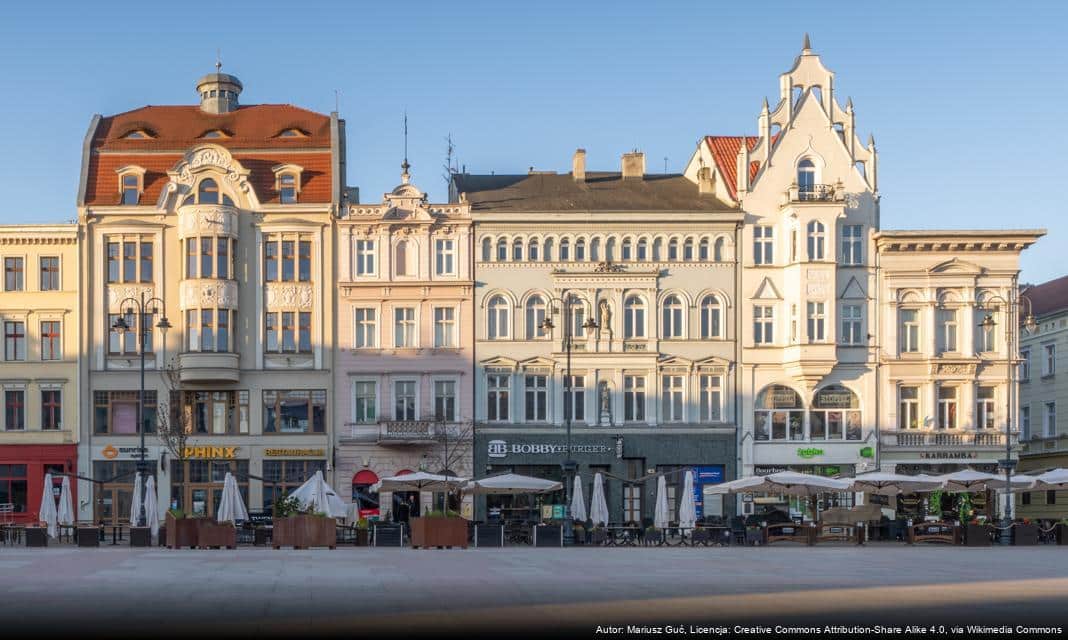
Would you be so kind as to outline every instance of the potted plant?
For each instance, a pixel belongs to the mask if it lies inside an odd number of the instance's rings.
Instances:
[[[991,546],[989,528],[985,523],[981,522],[979,518],[974,517],[966,526],[965,531],[965,546]]]
[[[607,541],[607,532],[601,524],[597,524],[591,529],[590,541],[592,545],[604,545]]]
[[[180,509],[173,508],[168,510],[165,519],[165,524],[167,547],[172,549],[185,547],[194,548],[198,545],[198,518],[190,517]]]
[[[661,542],[660,530],[654,525],[650,525],[645,528],[643,538],[645,545],[658,544]]]
[[[1015,523],[1012,528],[1012,544],[1020,546],[1038,545],[1039,527],[1035,524],[1033,524],[1029,518],[1024,518],[1019,522]]]
[[[428,511],[421,517],[412,517],[409,521],[412,548],[449,547],[467,548],[468,543],[467,528],[467,521],[454,511]]]
[[[369,546],[369,539],[370,523],[367,518],[362,517],[358,519],[356,526],[356,538],[355,542],[356,546]]]
[[[233,524],[229,522],[219,523],[210,518],[197,518],[197,546],[202,549],[213,548],[224,548],[232,549],[236,548],[236,530]]]
[[[290,546],[296,549],[306,549],[310,547],[326,547],[330,549],[336,549],[336,520],[328,517],[324,513],[303,509],[297,499],[291,497],[287,497],[274,503],[272,542],[273,549],[278,549],[284,546]]]
[[[572,529],[573,533],[573,543],[577,545],[581,545],[586,543],[586,529],[584,525],[576,523],[574,524]]]

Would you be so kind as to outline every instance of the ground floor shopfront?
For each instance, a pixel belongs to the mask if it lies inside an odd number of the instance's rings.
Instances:
[[[582,428],[572,431],[571,459],[575,460],[587,508],[590,504],[595,473],[602,473],[610,523],[651,523],[654,512],[658,477],[662,475],[667,482],[669,519],[676,520],[686,469],[695,470],[695,495],[699,519],[708,516],[727,517],[734,514],[734,505],[720,496],[707,494],[705,488],[735,477],[737,456],[734,429],[671,429],[665,428],[630,430],[623,428],[601,429]],[[476,430],[474,442],[474,467],[479,477],[510,472],[564,482],[563,462],[567,459],[566,436],[561,429],[513,429],[486,427]],[[474,502],[475,519],[528,520],[560,519],[564,513],[565,491],[542,496],[478,496]]]
[[[12,513],[0,515],[0,521],[8,521],[16,523],[31,523],[39,521],[39,512],[44,490],[45,474],[53,473],[52,497],[58,501],[63,474],[74,474],[77,468],[77,445],[54,445],[6,444],[0,447],[0,505],[12,504]],[[77,483],[71,482],[72,504],[78,504]]]
[[[896,517],[917,520],[929,515],[943,519],[959,519],[963,511],[967,517],[985,516],[994,520],[1002,517],[1004,507],[999,492],[985,491],[974,493],[931,492],[902,494],[886,498],[887,507],[894,510]],[[1004,457],[1004,452],[945,450],[933,447],[925,451],[896,451],[892,449],[884,449],[881,454],[881,471],[909,475],[941,475],[969,469],[987,473],[1004,474],[1003,470],[999,468],[998,460]]]
[[[1068,442],[1061,440],[1048,440],[1028,442],[1020,461],[1019,472],[1027,474],[1037,474],[1055,468],[1068,468]],[[1017,499],[1016,516],[1034,519],[1054,519],[1058,520],[1068,517],[1068,491],[1044,491],[1022,492]]]

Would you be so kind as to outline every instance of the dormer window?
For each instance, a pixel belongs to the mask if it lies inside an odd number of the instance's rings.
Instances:
[[[293,204],[297,203],[299,194],[301,190],[301,176],[303,168],[297,165],[291,164],[277,166],[273,168],[275,175],[275,188],[279,195],[279,202],[282,204]]]
[[[220,129],[216,129],[207,131],[201,135],[201,139],[217,139],[228,138],[231,136],[226,132]]]
[[[798,163],[797,176],[797,181],[800,193],[811,193],[815,190],[816,178],[816,170],[815,165],[811,159],[805,158]]]
[[[118,185],[120,196],[120,204],[128,206],[132,206],[140,204],[140,198],[143,191],[143,186],[145,169],[137,166],[124,166],[117,170],[118,178]]]
[[[284,138],[304,138],[308,137],[305,132],[297,128],[288,128],[283,130],[279,133],[277,137]]]
[[[198,187],[198,194],[197,199],[199,204],[219,204],[219,189],[217,183],[212,179],[208,178],[201,181]]]
[[[140,140],[151,139],[153,136],[149,134],[149,133],[142,129],[136,129],[126,133],[123,137],[123,139],[134,140]]]

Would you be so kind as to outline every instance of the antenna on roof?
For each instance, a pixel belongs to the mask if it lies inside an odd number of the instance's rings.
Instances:
[[[663,159],[664,161],[664,174],[668,174],[668,162],[669,158],[665,156]]]
[[[220,73],[222,65],[221,58],[221,49],[217,47],[217,52],[216,61],[215,65],[217,73]]]
[[[335,112],[339,112],[340,110],[339,106],[340,104],[340,89],[335,89]]]

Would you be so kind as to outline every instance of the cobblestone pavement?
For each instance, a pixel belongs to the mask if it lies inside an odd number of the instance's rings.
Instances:
[[[871,545],[863,547],[508,549],[431,550],[347,548],[302,551],[243,548],[233,551],[55,547],[46,549],[0,547],[0,628],[86,631],[112,637],[142,632],[186,634],[199,629],[262,636],[316,631],[333,632],[405,629],[407,633],[528,628],[594,631],[596,624],[752,623],[798,620],[938,625],[959,622],[1022,624],[1056,623],[1068,628],[1068,547],[998,548]]]

